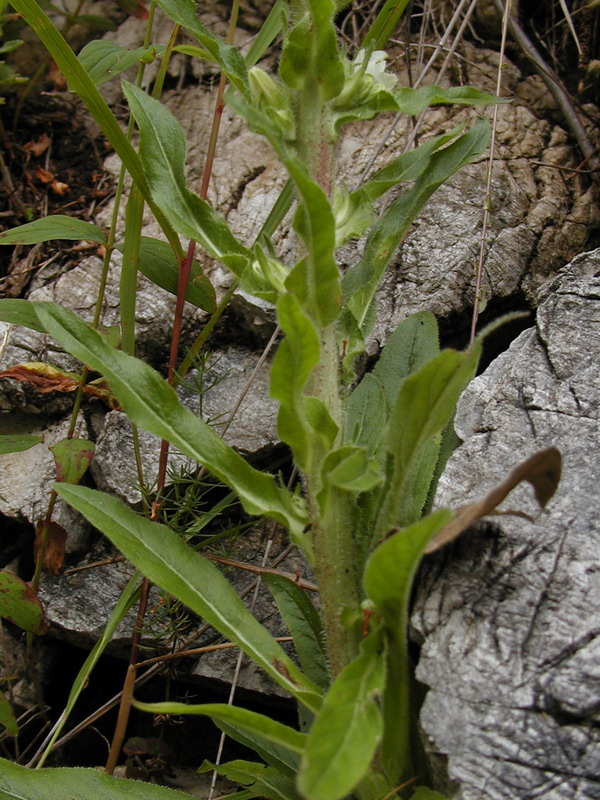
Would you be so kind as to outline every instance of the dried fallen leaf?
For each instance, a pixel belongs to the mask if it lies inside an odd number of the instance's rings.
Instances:
[[[10,368],[0,373],[0,378],[10,378],[29,383],[40,395],[56,391],[66,393],[74,392],[77,388],[79,380],[76,374],[65,372],[48,364],[40,362],[27,362]]]
[[[46,541],[44,549],[43,562],[44,568],[53,575],[57,575],[63,562],[66,548],[67,532],[65,528],[52,521],[48,524]],[[36,525],[35,531],[34,554],[34,559],[37,560],[42,542],[42,536],[45,525],[45,520],[40,520]]]
[[[51,172],[38,165],[35,170],[35,177],[41,182],[46,184],[51,182],[55,180],[55,175]]]
[[[532,485],[537,502],[543,509],[554,494],[560,481],[562,460],[560,452],[557,448],[551,447],[536,453],[516,467],[505,480],[493,489],[480,500],[458,508],[452,519],[427,546],[425,553],[432,553],[454,540],[478,519],[494,512],[496,508],[519,483],[526,481]]]
[[[67,89],[67,83],[66,79],[54,61],[51,61],[49,66],[48,77],[54,85],[55,90],[60,91]]]
[[[31,141],[23,145],[23,149],[37,157],[43,154],[48,148],[51,141],[49,136],[45,133],[42,133],[35,142]]]
[[[50,190],[57,195],[62,196],[68,191],[69,191],[69,187],[66,183],[58,181],[59,180],[54,180],[50,185]]]

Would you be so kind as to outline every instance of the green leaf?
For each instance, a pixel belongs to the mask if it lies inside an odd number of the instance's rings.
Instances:
[[[5,800],[70,800],[74,798],[78,800],[189,800],[189,794],[172,789],[134,780],[115,778],[92,768],[48,768],[32,770],[0,758],[0,796]]]
[[[149,280],[172,294],[177,295],[179,267],[179,262],[168,243],[160,240],[148,237],[141,237],[140,246],[139,269]],[[214,288],[208,279],[204,274],[198,261],[194,259],[192,263],[189,282],[186,293],[186,300],[202,310],[212,313],[216,307],[216,296]],[[115,247],[122,252],[124,244],[120,243]]]
[[[280,613],[294,640],[294,645],[299,662],[305,674],[324,692],[328,689],[330,682],[323,628],[320,617],[309,597],[297,584],[283,576],[272,574],[264,574],[263,582],[275,599]]]
[[[302,753],[306,743],[306,735],[265,715],[245,709],[226,704],[188,704],[176,702],[143,703],[136,700],[132,704],[140,710],[155,714],[188,715],[206,716],[214,720],[217,724],[224,722],[250,734],[254,737],[295,754]]]
[[[439,793],[427,787],[421,786],[416,788],[414,792],[411,796],[410,800],[447,800],[446,796]]]
[[[278,431],[282,441],[290,445],[299,464],[303,469],[307,466],[310,456],[310,438],[308,434],[304,410],[301,400],[303,391],[314,367],[318,364],[320,356],[320,347],[319,336],[314,325],[294,295],[287,293],[280,298],[277,309],[279,325],[286,335],[280,344],[274,358],[271,373],[271,396],[280,402],[278,417]]]
[[[426,482],[429,487],[437,461],[437,449],[431,445],[435,435],[440,434],[454,414],[456,404],[462,392],[475,373],[481,350],[481,343],[476,341],[472,348],[462,353],[454,350],[444,350],[404,381],[401,387],[392,410],[385,444],[393,462],[392,470],[387,483],[377,524],[376,536],[384,537],[394,525],[404,526],[415,521],[414,475],[423,469],[430,474]]]
[[[286,37],[280,61],[279,72],[282,79],[292,89],[301,90],[305,88],[318,89],[323,101],[333,98],[341,91],[345,77],[342,57],[338,49],[337,34],[333,21],[336,9],[334,0],[308,0],[309,13],[302,16]]]
[[[200,243],[210,255],[222,261],[237,277],[241,276],[251,256],[250,252],[237,241],[224,220],[204,201],[187,189],[186,146],[184,134],[177,120],[159,101],[152,98],[130,83],[122,81],[123,90],[140,131],[140,154],[154,199],[176,231]]]
[[[182,406],[173,388],[166,383],[157,372],[142,362],[110,347],[101,336],[72,313],[51,303],[36,303],[34,307],[43,319],[45,329],[69,352],[105,377],[123,409],[135,424],[171,442],[183,453],[205,465],[208,470],[237,492],[245,508],[250,514],[270,516],[288,527],[295,542],[305,546],[303,530],[308,522],[303,502],[276,484],[274,478],[253,468],[215,433],[207,424]]]
[[[510,102],[508,99],[504,99],[492,94],[467,86],[452,87],[447,89],[436,86],[430,85],[415,90],[407,87],[397,90],[394,94],[402,113],[409,114],[415,116],[430,106],[442,104],[477,105],[485,105]]]
[[[0,455],[17,452],[21,452],[27,450],[43,441],[42,436],[32,435],[0,435]]]
[[[430,312],[423,311],[409,316],[403,320],[389,338],[372,373],[382,387],[389,411],[393,407],[401,384],[411,374],[439,353],[439,337],[436,319]]]
[[[315,688],[289,658],[269,632],[256,620],[227,580],[213,564],[189,548],[176,534],[166,527],[138,515],[117,498],[84,487],[67,484],[54,484],[57,493],[80,512],[118,547],[128,560],[135,564],[148,578],[203,618],[231,641],[235,643],[285,689],[300,701],[312,708],[319,705],[319,697]]]
[[[365,330],[369,312],[379,282],[398,245],[412,222],[437,188],[461,167],[470,162],[486,148],[489,137],[489,127],[484,120],[478,120],[471,130],[463,134],[445,148],[431,153],[427,165],[411,189],[396,199],[373,227],[367,239],[363,256],[358,264],[347,272],[343,282],[344,294],[361,330]]]
[[[375,200],[386,192],[402,183],[415,180],[420,176],[429,165],[431,156],[435,152],[439,150],[461,134],[465,126],[461,125],[438,137],[424,142],[416,148],[398,156],[389,164],[377,172],[355,192],[350,196],[358,199],[365,194],[370,200]]]
[[[276,0],[266,19],[262,24],[260,29],[254,38],[250,47],[245,57],[245,62],[248,69],[255,65],[261,59],[277,36],[282,28],[285,20],[286,5],[285,0]]]
[[[366,449],[355,445],[346,445],[329,453],[323,463],[322,473],[323,481],[338,489],[354,493],[369,491],[381,482],[383,478],[380,468],[376,461],[368,457]]]
[[[104,234],[99,228],[92,224],[76,218],[63,215],[51,215],[0,233],[0,245],[10,245],[21,244],[26,245],[55,240],[85,240],[106,243],[106,238]]]
[[[201,44],[212,61],[221,67],[232,84],[244,94],[247,90],[247,75],[245,62],[239,51],[234,46],[226,44],[223,40],[216,36],[198,19],[194,0],[156,0],[158,4],[170,19],[190,31]]]
[[[20,299],[2,299],[0,302],[0,319],[10,324],[18,325],[41,332],[46,332],[38,317],[35,308],[29,301]]]
[[[27,583],[11,573],[6,571],[0,571],[0,617],[8,620],[24,630],[34,633],[44,633],[46,629],[44,610],[35,592]]]
[[[86,472],[93,458],[95,450],[95,445],[92,441],[81,439],[64,439],[49,447],[53,455],[56,468],[56,480],[60,482],[72,483],[77,484]]]
[[[0,692],[0,725],[4,727],[8,735],[13,737],[17,737],[19,732],[17,720],[11,705],[2,692]]]
[[[96,86],[100,85],[106,81],[112,79],[149,56],[156,55],[165,50],[164,46],[154,47],[143,47],[130,50],[123,47],[116,42],[101,39],[97,39],[90,42],[81,49],[78,59]]]
[[[236,760],[218,766],[206,761],[202,766],[200,772],[215,770],[221,775],[241,785],[252,787],[253,792],[252,796],[269,800],[301,800],[295,788],[294,783],[289,777],[280,773],[275,769],[258,763],[241,760]]]
[[[370,556],[366,563],[363,580],[366,594],[372,600],[388,626],[398,638],[407,638],[406,623],[412,583],[423,554],[428,543],[435,535],[452,517],[452,512],[446,509],[441,509],[420,521],[395,533],[379,545]]]
[[[305,169],[297,159],[287,158],[284,163],[300,195],[302,203],[299,207],[294,219],[294,228],[305,244],[307,249],[306,276],[306,309],[317,325],[321,328],[325,328],[339,316],[341,305],[341,289],[338,269],[335,256],[335,219],[328,199],[322,188],[309,177]]]
[[[385,686],[385,658],[379,637],[376,633],[363,642],[358,657],[341,671],[324,700],[308,736],[297,785],[305,800],[338,800],[349,794],[368,770],[383,731],[383,721],[378,702]]]
[[[371,46],[373,50],[377,50],[385,48],[390,37],[394,32],[398,24],[400,18],[408,4],[408,0],[387,0],[379,10],[377,15],[373,23],[370,27],[361,45],[361,48],[367,48]]]
[[[363,578],[365,592],[381,615],[385,625],[388,645],[388,676],[383,703],[384,731],[381,753],[382,765],[391,781],[399,782],[413,776],[411,760],[416,724],[412,681],[409,670],[408,641],[408,610],[412,583],[426,545],[452,516],[451,512],[443,509],[411,526],[396,533],[379,545],[367,560]]]
[[[348,400],[346,414],[345,437],[346,441],[365,448],[368,454],[372,454],[377,450],[385,430],[386,408],[386,398],[380,382],[371,374],[367,374],[352,392]]]

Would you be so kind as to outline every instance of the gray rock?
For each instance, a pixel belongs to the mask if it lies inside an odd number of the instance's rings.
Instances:
[[[56,479],[55,462],[49,446],[65,438],[69,425],[67,420],[49,424],[38,416],[13,415],[9,418],[0,418],[0,430],[4,433],[41,435],[44,441],[25,451],[0,455],[0,513],[17,520],[30,522],[33,526],[45,516],[53,483]],[[60,499],[56,504],[52,519],[66,529],[68,534],[66,547],[68,553],[78,553],[85,549],[88,542],[89,526],[82,516]],[[88,429],[81,414],[74,433],[77,438],[88,438]]]
[[[432,757],[445,756],[457,800],[509,800],[544,796],[553,800],[600,797],[600,670],[597,652],[600,585],[596,540],[600,534],[597,482],[600,473],[599,426],[600,376],[597,366],[600,345],[600,249],[577,257],[541,290],[536,327],[526,331],[466,391],[459,405],[455,428],[465,443],[452,456],[441,482],[438,503],[454,507],[486,492],[520,461],[538,449],[555,444],[563,454],[563,475],[560,487],[544,513],[531,524],[515,516],[497,517],[426,563],[420,583],[412,627],[423,644],[416,677],[430,688],[420,718]],[[536,513],[530,488],[517,488],[503,506]]]

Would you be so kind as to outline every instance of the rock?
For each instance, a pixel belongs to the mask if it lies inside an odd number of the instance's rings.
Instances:
[[[65,438],[69,425],[67,420],[50,424],[35,416],[11,415],[9,427],[5,427],[3,419],[0,415],[0,427],[3,433],[42,435],[44,441],[25,451],[0,455],[0,513],[16,520],[30,522],[33,526],[45,517],[53,483],[56,479],[55,462],[49,446]],[[53,516],[53,520],[66,529],[68,534],[66,547],[68,553],[74,554],[83,551],[88,543],[89,525],[83,518],[62,500],[57,500]],[[74,433],[77,438],[88,439],[88,428],[81,413]]]
[[[532,524],[514,516],[497,517],[426,563],[421,577],[412,624],[422,643],[417,678],[429,687],[420,720],[432,758],[447,757],[448,776],[456,789],[455,800],[505,800],[542,796],[559,800],[600,797],[598,782],[600,775],[600,672],[597,643],[600,585],[596,542],[600,529],[597,499],[600,378],[597,366],[600,349],[600,249],[576,258],[540,291],[536,327],[526,331],[465,391],[457,413],[456,430],[465,443],[453,454],[442,479],[438,503],[454,507],[484,493],[524,458],[542,447],[556,445],[563,454],[563,475],[559,489],[544,512]],[[536,514],[530,488],[518,488],[503,505]]]

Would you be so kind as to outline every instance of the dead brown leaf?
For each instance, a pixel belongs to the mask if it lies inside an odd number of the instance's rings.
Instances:
[[[48,364],[39,362],[27,362],[10,368],[0,373],[0,378],[10,378],[29,383],[40,395],[56,391],[66,393],[74,392],[77,388],[78,384],[77,376],[62,371]]]
[[[66,529],[51,520],[47,527],[47,534],[43,558],[43,564],[45,569],[53,575],[57,575],[63,563],[66,547],[67,533]],[[36,525],[35,533],[34,552],[34,559],[37,560],[42,542],[42,537],[45,525],[45,520],[40,520]]]
[[[55,180],[55,175],[51,172],[38,165],[35,170],[35,175],[36,179],[45,184],[50,183]]]
[[[30,141],[23,145],[23,149],[28,152],[37,157],[43,154],[48,148],[51,142],[50,138],[45,132],[38,137],[37,141]]]
[[[543,509],[554,494],[560,481],[562,460],[560,452],[557,448],[551,447],[536,453],[516,467],[505,480],[493,489],[480,500],[458,508],[452,519],[425,548],[425,554],[433,553],[459,536],[475,521],[494,512],[496,508],[516,486],[525,480],[532,485],[537,502]],[[519,516],[525,516],[521,512],[517,512]]]
[[[52,192],[57,195],[62,196],[69,190],[69,185],[63,182],[57,180],[53,180],[49,187]]]

